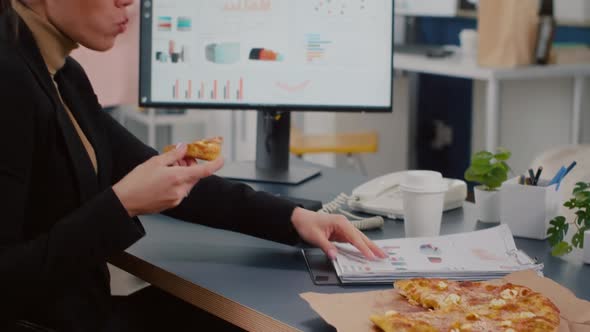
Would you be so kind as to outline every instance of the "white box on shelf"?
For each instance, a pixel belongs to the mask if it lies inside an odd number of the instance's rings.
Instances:
[[[556,18],[559,23],[572,24],[590,24],[590,0],[557,0],[555,3],[555,14]]]
[[[458,9],[458,0],[394,0],[395,10],[395,15],[424,16],[435,16],[452,17],[457,15]]]
[[[534,186],[522,185],[518,183],[518,177],[505,182],[502,186],[500,196],[500,216],[501,222],[507,224],[511,230],[514,236],[528,238],[544,240],[548,237],[547,232],[551,220],[558,215],[562,202],[560,192],[556,189],[557,185],[546,186],[549,180],[539,180],[540,186]]]

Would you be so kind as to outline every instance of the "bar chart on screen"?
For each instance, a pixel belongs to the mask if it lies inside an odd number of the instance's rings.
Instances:
[[[187,79],[189,80],[176,79],[172,84],[172,99],[177,100],[210,101],[240,101],[244,99],[244,79],[242,77],[232,80],[211,80],[207,81],[203,80],[197,80]]]

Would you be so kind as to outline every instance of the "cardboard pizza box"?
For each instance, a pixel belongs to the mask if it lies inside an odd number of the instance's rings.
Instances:
[[[329,294],[311,293],[305,293],[300,295],[325,321],[336,328],[338,332],[380,331],[368,318],[373,314],[381,314],[389,310],[404,312],[421,311],[421,309],[411,305],[400,295],[393,288],[388,290],[354,293]],[[534,271],[525,271],[512,274],[501,280],[528,287],[547,296],[560,310],[561,316],[560,332],[590,332],[590,302],[579,299],[569,290],[547,278],[539,277]]]

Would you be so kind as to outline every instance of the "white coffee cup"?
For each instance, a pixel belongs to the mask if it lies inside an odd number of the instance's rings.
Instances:
[[[475,58],[477,54],[478,48],[478,34],[476,30],[470,29],[465,29],[460,32],[459,36],[461,47],[461,51],[464,58]]]
[[[444,200],[445,194],[448,189],[448,185],[439,172],[427,171],[409,171],[402,182],[401,187],[403,202],[405,233],[406,237],[430,237],[439,235],[441,226]]]

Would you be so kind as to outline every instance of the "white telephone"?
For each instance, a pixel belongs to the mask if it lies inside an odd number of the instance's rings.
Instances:
[[[347,201],[348,207],[354,210],[387,217],[393,219],[403,219],[403,210],[400,184],[405,175],[405,172],[398,172],[382,176],[374,179],[360,186],[353,191],[351,196]],[[445,193],[444,211],[446,211],[461,207],[467,196],[467,186],[465,182],[460,180],[444,178],[450,189]]]
[[[324,205],[319,211],[320,213],[337,214],[342,214],[349,218],[353,225],[361,230],[368,230],[384,226],[384,220],[381,216],[387,217],[391,219],[403,219],[403,205],[400,187],[400,184],[404,177],[406,172],[398,172],[376,178],[358,187],[352,192],[352,196],[342,193],[332,201]],[[445,195],[443,211],[447,211],[461,207],[467,196],[467,186],[464,181],[444,178],[449,188]],[[375,215],[377,216],[367,218],[353,214],[342,207],[346,207],[354,211],[359,211]]]

